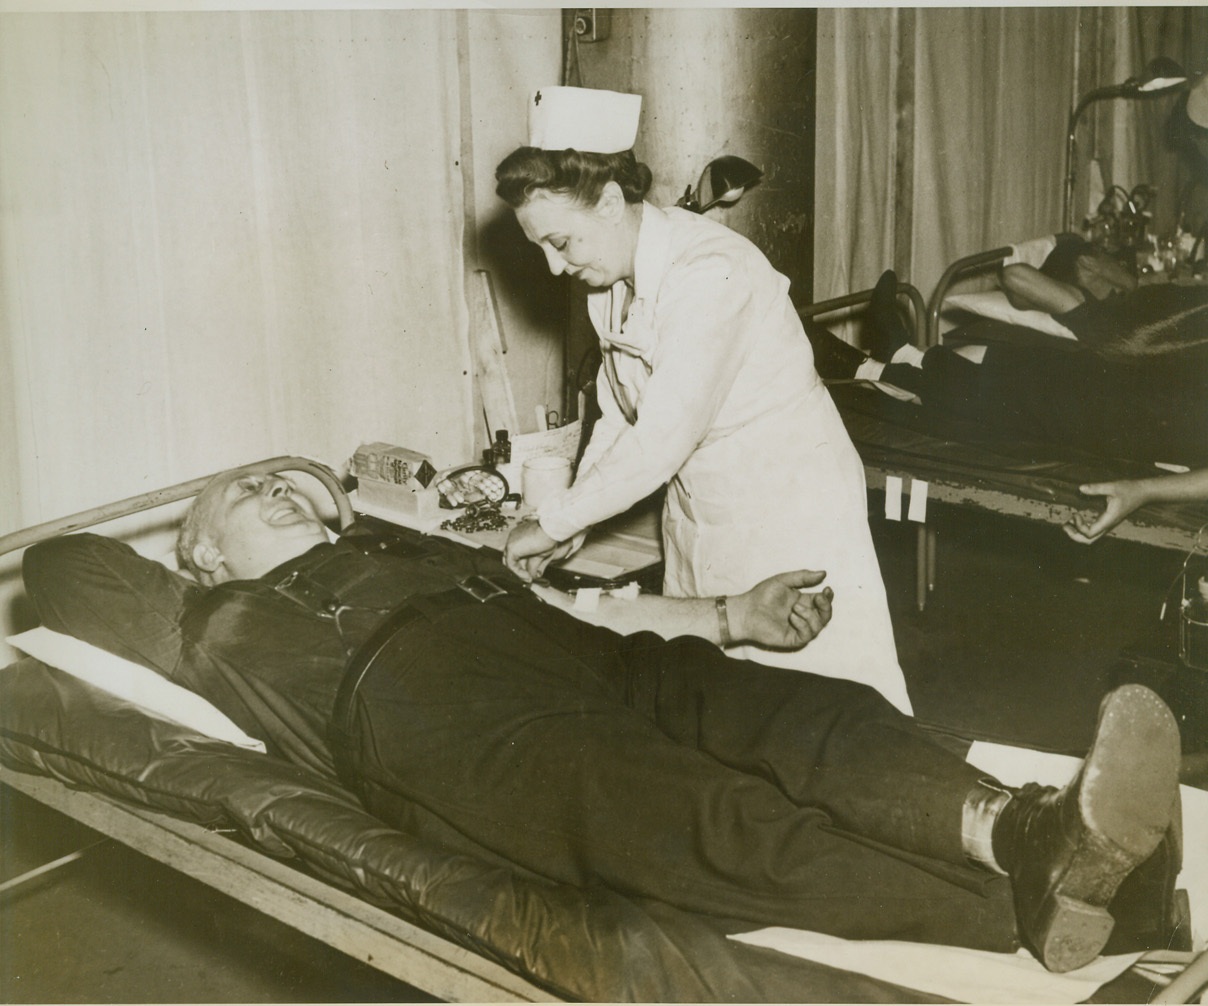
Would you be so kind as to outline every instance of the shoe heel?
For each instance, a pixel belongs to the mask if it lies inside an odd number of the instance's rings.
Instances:
[[[1037,955],[1048,970],[1061,973],[1081,967],[1096,959],[1111,934],[1115,922],[1107,910],[1067,896],[1052,895],[1042,913],[1040,923],[1037,928]]]

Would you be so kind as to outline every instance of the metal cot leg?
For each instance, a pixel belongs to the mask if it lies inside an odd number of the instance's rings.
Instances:
[[[937,555],[937,533],[934,527],[925,525],[926,541],[927,587],[928,592],[933,591],[936,583]]]
[[[926,525],[921,525],[917,528],[916,537],[916,602],[919,612],[925,611],[929,578],[928,553],[928,529]]]
[[[920,612],[925,610],[928,594],[934,590],[936,576],[937,554],[937,536],[934,528],[926,524],[920,524],[917,530],[916,541],[916,604]]]

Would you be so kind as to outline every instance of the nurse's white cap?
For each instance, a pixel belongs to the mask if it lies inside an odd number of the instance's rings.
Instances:
[[[590,153],[610,154],[632,149],[636,138],[642,99],[640,95],[590,88],[552,86],[541,88],[533,94],[529,104],[529,145],[544,150],[572,149]]]

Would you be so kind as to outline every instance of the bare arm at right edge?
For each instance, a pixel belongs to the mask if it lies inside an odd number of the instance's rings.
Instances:
[[[1093,543],[1116,527],[1132,513],[1143,506],[1155,503],[1166,503],[1208,501],[1208,467],[1182,473],[1082,485],[1079,491],[1085,495],[1104,498],[1104,509],[1098,514],[1074,514],[1064,528],[1066,535],[1076,542],[1086,544]]]

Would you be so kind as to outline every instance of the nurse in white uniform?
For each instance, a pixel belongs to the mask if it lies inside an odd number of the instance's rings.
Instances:
[[[786,569],[825,570],[835,596],[833,618],[827,629],[800,651],[777,651],[747,646],[728,649],[733,656],[869,683],[905,712],[912,711],[895,649],[885,592],[867,521],[864,469],[813,363],[812,350],[789,296],[789,283],[751,242],[716,221],[679,208],[660,209],[644,201],[652,175],[633,155],[641,96],[589,89],[550,87],[537,92],[530,103],[530,144],[511,153],[496,170],[497,192],[514,210],[526,237],[543,250],[552,273],[567,273],[588,284],[588,310],[601,342],[603,361],[598,383],[601,412],[573,484],[513,530],[505,549],[506,564],[525,578],[538,577],[548,562],[572,552],[586,530],[667,485],[663,532],[666,565],[664,591],[669,596],[718,597],[719,621],[725,622],[724,599]]]

